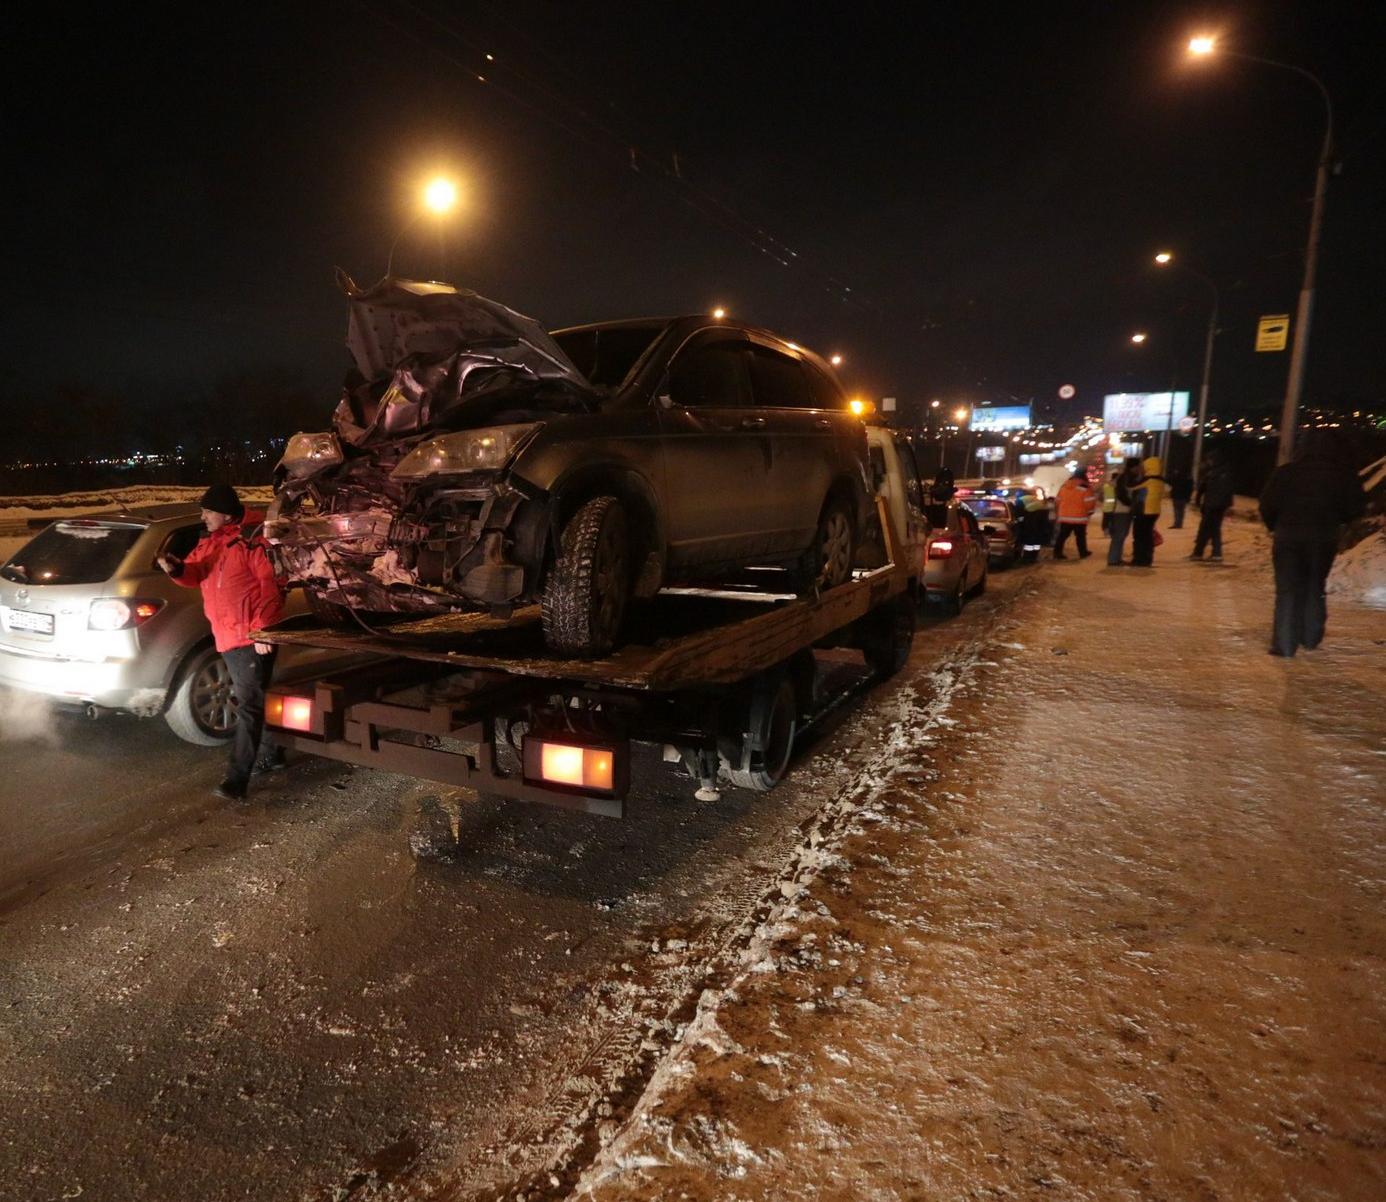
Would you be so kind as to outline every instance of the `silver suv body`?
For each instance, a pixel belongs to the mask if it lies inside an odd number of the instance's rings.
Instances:
[[[199,590],[178,587],[155,565],[156,555],[169,552],[185,557],[204,532],[196,505],[160,504],[61,519],[46,526],[0,568],[0,685],[41,695],[62,704],[164,716],[175,733],[188,741],[210,745],[228,738],[234,721],[229,675],[212,642]]]
[[[336,606],[373,614],[485,608],[502,617],[515,606],[540,601],[549,646],[567,654],[601,654],[615,643],[627,603],[670,584],[709,580],[729,571],[763,565],[798,568],[808,583],[837,584],[847,579],[870,511],[866,438],[831,371],[816,355],[763,330],[702,316],[613,322],[546,333],[531,320],[484,299],[443,285],[388,281],[367,292],[353,291],[349,340],[357,365],[334,415],[334,431],[294,436],[280,466],[266,531],[291,582],[302,584],[324,617]]]

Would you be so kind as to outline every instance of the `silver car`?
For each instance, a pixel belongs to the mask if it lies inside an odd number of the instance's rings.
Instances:
[[[929,503],[925,511],[930,527],[925,555],[925,595],[927,600],[941,603],[945,611],[955,615],[961,613],[966,599],[977,596],[985,591],[989,564],[987,542],[976,517],[954,499],[946,503]]]
[[[155,565],[158,554],[188,555],[204,532],[198,507],[183,503],[145,506],[62,519],[48,525],[0,567],[0,685],[43,695],[57,703],[83,708],[94,716],[103,710],[127,711],[142,716],[162,715],[175,734],[192,744],[213,745],[228,739],[235,723],[230,676],[214,646],[199,590],[177,586]]]

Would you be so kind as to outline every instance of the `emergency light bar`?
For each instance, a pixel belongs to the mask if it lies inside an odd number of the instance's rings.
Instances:
[[[566,793],[590,796],[624,797],[629,789],[630,751],[629,742],[565,731],[552,736],[526,734],[522,744],[523,778],[527,784]]]
[[[312,698],[272,692],[266,695],[265,712],[266,725],[308,733],[313,733],[314,703]]]

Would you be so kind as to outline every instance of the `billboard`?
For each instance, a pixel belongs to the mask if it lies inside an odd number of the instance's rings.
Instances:
[[[1131,393],[1109,394],[1104,397],[1103,425],[1108,432],[1146,431],[1162,431],[1177,428],[1179,421],[1188,415],[1190,394],[1186,391],[1154,393]]]
[[[978,407],[972,410],[972,430],[979,432],[998,432],[1024,429],[1030,426],[1030,406],[1017,406]]]
[[[985,462],[998,462],[1004,459],[1006,451],[1005,446],[983,446],[976,449],[975,453],[977,460]]]

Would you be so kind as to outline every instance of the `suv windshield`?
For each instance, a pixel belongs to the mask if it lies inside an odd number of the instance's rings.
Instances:
[[[0,571],[6,580],[33,585],[67,585],[100,583],[109,580],[145,528],[138,526],[109,524],[93,521],[57,522],[47,527],[9,560]]]
[[[554,334],[554,339],[572,362],[592,384],[609,391],[619,387],[644,352],[665,328],[665,322],[646,325],[584,328]]]

